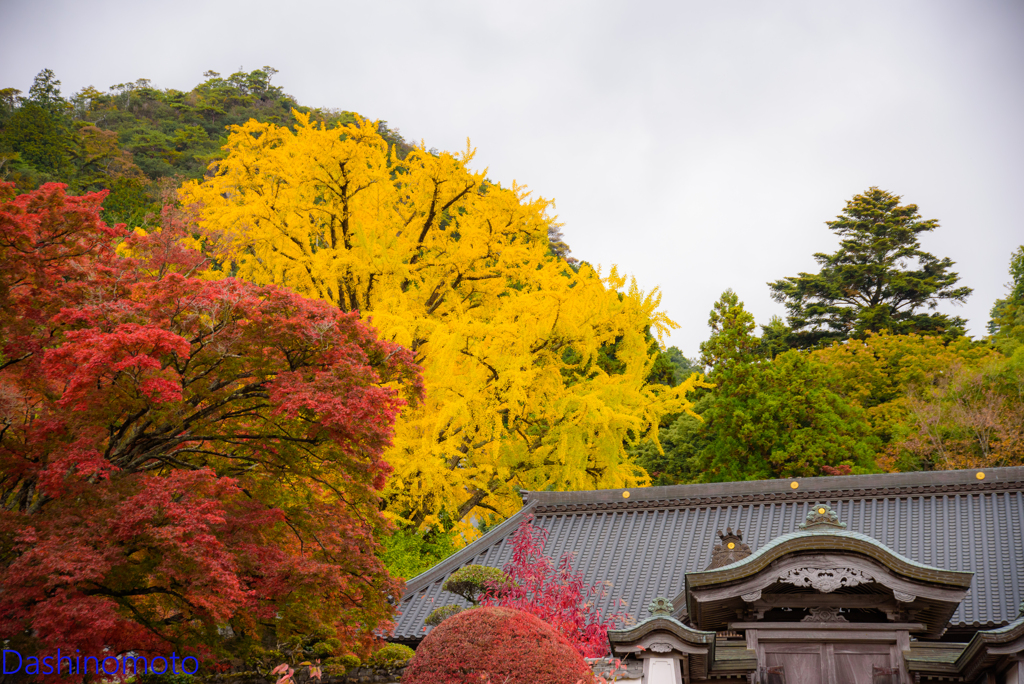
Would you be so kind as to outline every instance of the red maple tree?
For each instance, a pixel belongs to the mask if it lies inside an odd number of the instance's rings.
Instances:
[[[602,587],[596,584],[587,583],[581,574],[572,568],[572,554],[564,554],[557,563],[543,552],[549,531],[533,524],[532,517],[526,517],[512,538],[513,558],[503,569],[508,579],[500,584],[494,584],[481,596],[480,605],[506,607],[532,614],[550,625],[559,633],[584,657],[602,657],[608,654],[607,630],[613,627],[615,616],[603,617],[595,602],[603,593]]]
[[[84,655],[191,652],[208,658],[238,652],[272,634],[280,638],[332,624],[344,648],[358,650],[393,614],[390,601],[400,589],[376,556],[376,538],[386,527],[377,498],[390,467],[381,459],[401,405],[422,395],[420,373],[407,349],[382,341],[354,315],[274,287],[262,287],[230,279],[211,281],[194,277],[203,255],[181,246],[187,225],[166,213],[163,228],[147,236],[104,224],[99,217],[104,192],[72,198],[53,183],[18,197],[10,183],[0,185],[0,571],[0,639],[21,653],[77,649]]]

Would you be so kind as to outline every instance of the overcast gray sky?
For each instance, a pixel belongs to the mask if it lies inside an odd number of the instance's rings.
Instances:
[[[359,111],[439,149],[463,149],[467,135],[477,149],[476,165],[502,184],[524,183],[542,197],[553,198],[574,256],[635,275],[643,288],[661,287],[663,308],[681,325],[668,341],[693,357],[707,334],[707,313],[724,288],[734,288],[760,324],[785,311],[770,299],[767,281],[817,269],[812,253],[833,251],[839,243],[825,226],[852,196],[874,185],[901,195],[942,226],[922,239],[924,249],[955,261],[963,284],[976,290],[965,307],[942,309],[967,317],[974,337],[982,336],[992,302],[1005,294],[1010,253],[1024,241],[1021,205],[1024,189],[1024,3],[1020,0],[859,0],[855,2],[796,0],[517,2],[379,0],[375,2],[95,1],[0,0],[0,86],[27,89],[41,68],[54,69],[65,93],[149,77],[157,88],[189,89],[210,69],[226,74],[270,65],[280,70],[274,80],[303,104]]]

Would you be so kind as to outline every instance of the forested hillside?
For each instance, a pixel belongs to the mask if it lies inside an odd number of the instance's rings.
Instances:
[[[89,86],[66,98],[61,92],[58,77],[49,70],[42,70],[26,94],[14,87],[0,88],[0,175],[25,190],[52,180],[68,184],[71,193],[110,189],[104,205],[105,220],[140,225],[149,214],[159,214],[162,199],[185,179],[201,178],[210,163],[219,157],[227,138],[227,127],[253,120],[293,126],[293,109],[334,125],[355,122],[354,113],[338,110],[310,110],[270,82],[277,71],[269,66],[246,73],[242,70],[223,79],[217,72],[207,71],[203,82],[187,92],[172,89],[160,90],[144,78],[111,86],[107,91]],[[378,132],[404,155],[412,148],[400,135],[380,122]]]
[[[1021,339],[1022,254],[1012,255],[1010,293],[993,307],[990,341],[963,339],[964,321],[931,312],[939,300],[963,301],[971,291],[959,283],[952,262],[920,251],[916,235],[939,227],[897,196],[873,189],[854,199],[829,227],[845,241],[837,254],[816,256],[822,272],[781,279],[769,285],[791,315],[763,324],[761,336],[735,293],[726,292],[712,311],[710,335],[699,358],[687,359],[677,348],[659,350],[649,319],[644,334],[653,360],[642,381],[649,386],[680,387],[693,372],[705,373],[718,387],[699,390],[702,419],[685,411],[660,415],[660,441],[645,428],[626,428],[623,474],[636,462],[661,483],[850,472],[1015,463],[1022,459],[1018,366],[1012,359]],[[354,112],[305,108],[273,82],[273,67],[227,75],[209,71],[192,91],[161,90],[143,78],[102,91],[90,86],[66,98],[54,73],[43,69],[25,94],[11,86],[0,91],[0,175],[23,192],[51,181],[66,183],[71,194],[107,189],[102,215],[107,222],[149,228],[169,219],[160,210],[184,202],[204,209],[180,220],[191,222],[193,235],[214,263],[209,272],[274,282],[349,310],[371,311],[379,326],[396,326],[391,338],[411,347],[428,366],[424,323],[410,324],[417,316],[436,317],[448,296],[424,279],[415,285],[407,272],[393,285],[400,294],[428,287],[420,314],[389,303],[382,259],[409,264],[426,258],[420,243],[347,243],[301,255],[274,245],[275,217],[299,214],[303,227],[285,241],[314,243],[322,221],[295,208],[260,200],[283,179],[297,190],[288,201],[302,203],[317,186],[316,171],[341,154],[379,169],[351,182],[382,186],[372,173],[403,177],[389,203],[402,205],[420,176],[444,191],[428,211],[442,233],[454,214],[479,211],[466,203],[470,197],[486,197],[493,204],[500,186],[461,171],[470,157],[416,149],[385,123],[366,124]],[[492,474],[469,476],[462,457],[472,449],[463,442],[454,452],[443,446],[434,458],[451,465],[440,480],[427,469],[402,470],[401,448],[391,452],[399,473],[393,480],[427,490],[401,504],[400,518],[421,529],[451,528],[500,488]],[[563,260],[563,272],[580,279],[581,268],[544,206],[511,189],[508,207],[530,208],[503,222],[527,221],[548,235],[546,254]],[[483,280],[507,280],[511,274],[472,275],[482,256],[463,254],[465,263],[446,255],[436,279],[457,290],[473,282],[472,297],[481,297]],[[528,445],[531,433],[509,421],[510,407],[501,398],[491,429],[473,423],[474,443],[498,444],[517,434]],[[612,378],[625,373],[624,338],[618,335],[594,347],[593,363]],[[568,466],[558,486],[594,486],[611,483],[580,463],[576,472]],[[324,152],[338,139],[327,132],[348,126],[357,132],[353,149]],[[426,412],[434,416],[467,410],[453,394]],[[456,358],[447,353],[434,383],[439,393],[455,360],[472,354],[463,348]],[[239,169],[274,160],[275,172],[239,176]],[[435,426],[418,436],[444,444],[452,429]],[[342,200],[332,219],[345,222],[359,213]],[[506,515],[512,508],[490,504],[470,517]],[[557,347],[563,364],[581,350]],[[881,284],[872,292],[856,292],[873,278]],[[880,218],[888,233],[864,230]],[[917,271],[900,268],[908,259],[920,264]],[[565,387],[578,371],[562,370]],[[592,432],[598,440],[609,432],[607,425]],[[524,408],[531,421],[551,422]],[[242,224],[254,234],[232,234]],[[394,220],[413,221],[399,210]],[[460,503],[461,491],[476,492]],[[237,197],[215,210],[230,193]],[[524,269],[523,261],[503,268]],[[495,319],[482,324],[499,329]]]

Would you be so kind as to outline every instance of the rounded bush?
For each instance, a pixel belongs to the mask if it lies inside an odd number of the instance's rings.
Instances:
[[[323,672],[330,675],[343,675],[350,670],[360,666],[362,662],[359,657],[353,654],[346,654],[341,656],[331,657],[324,660],[323,665]]]
[[[564,637],[538,618],[525,612],[499,607],[482,607],[453,615],[445,620],[424,639],[403,675],[403,684],[478,684],[489,681],[493,684],[576,684],[581,680],[590,683],[592,678],[589,667],[583,658]]]
[[[403,666],[414,656],[414,651],[409,647],[401,644],[393,643],[388,643],[382,648],[371,655],[366,662],[367,667],[378,669],[391,669]]]

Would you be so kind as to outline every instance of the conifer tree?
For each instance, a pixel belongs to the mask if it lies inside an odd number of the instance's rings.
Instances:
[[[712,366],[711,379],[716,385],[701,407],[702,428],[697,435],[687,435],[685,422],[669,432],[694,452],[689,464],[678,469],[702,481],[730,481],[820,475],[826,465],[871,468],[874,443],[862,408],[844,398],[842,389],[832,378],[830,369],[802,352],[791,350],[771,358],[763,341],[754,335],[755,320],[732,290],[727,290],[715,304],[708,321],[713,334],[701,346],[703,362]]]
[[[1024,244],[1011,255],[1010,268],[1011,282],[1008,286],[1009,292],[1006,297],[996,301],[990,312],[991,318],[988,325],[994,344],[1007,355],[1012,355],[1024,342]]]
[[[973,290],[967,287],[956,287],[960,275],[952,271],[953,263],[948,257],[940,259],[920,248],[919,235],[936,229],[939,225],[935,219],[923,220],[914,204],[900,205],[900,196],[873,187],[864,193],[855,196],[836,219],[825,223],[841,238],[840,248],[833,254],[816,253],[813,258],[822,266],[818,274],[803,273],[770,283],[773,298],[787,306],[792,346],[804,348],[831,341],[863,337],[869,332],[937,334],[950,338],[964,334],[965,319],[931,311],[943,300],[962,304]]]

